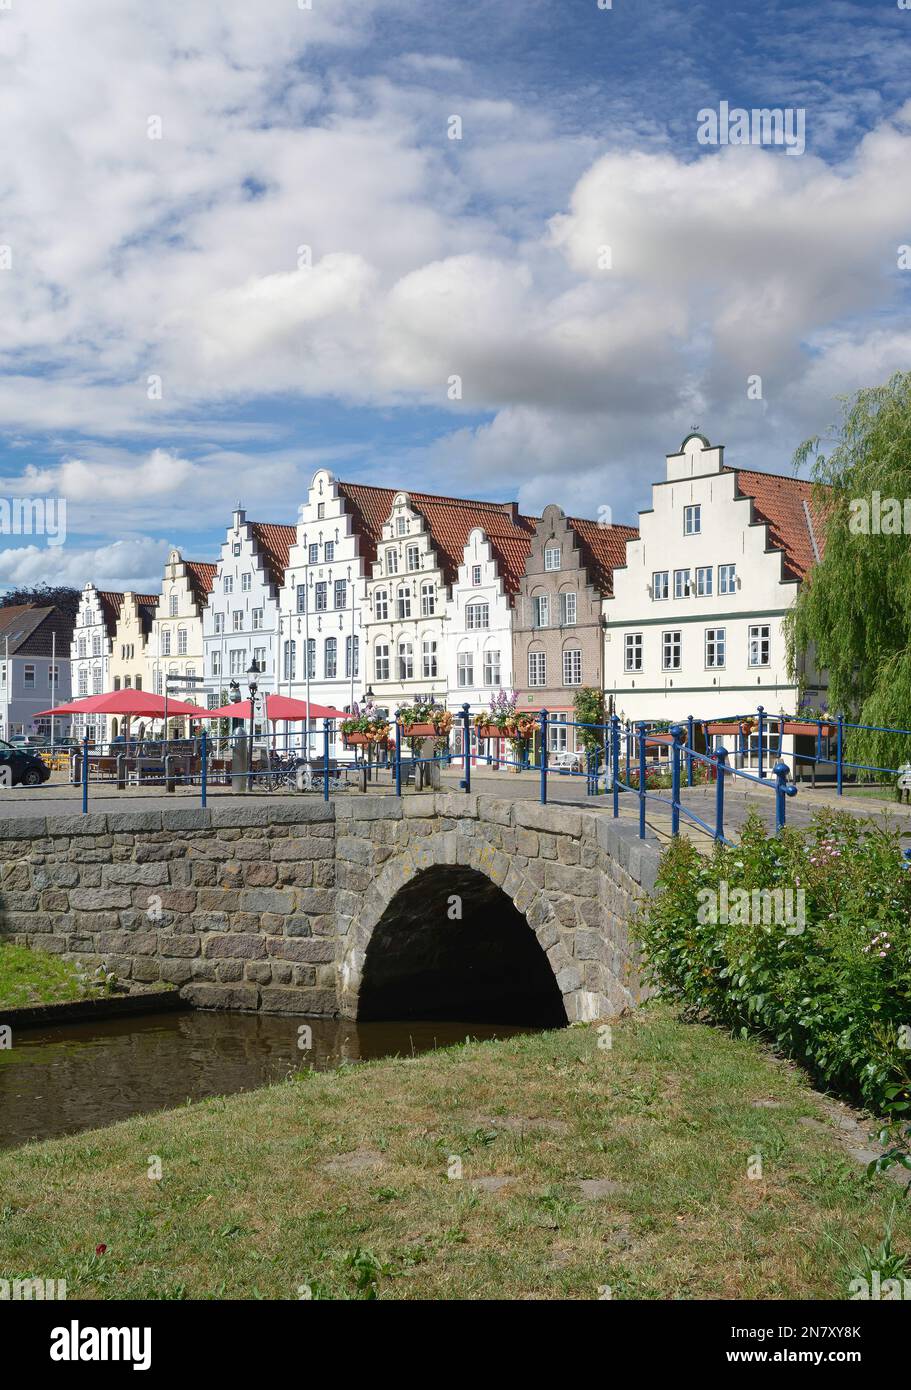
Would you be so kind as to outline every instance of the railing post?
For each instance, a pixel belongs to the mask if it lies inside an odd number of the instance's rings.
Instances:
[[[461,785],[466,793],[470,793],[471,781],[470,749],[471,745],[470,734],[470,703],[464,702],[461,710],[464,766],[464,777]]]
[[[673,725],[670,730],[672,741],[671,753],[672,761],[671,831],[674,836],[679,835],[681,750],[680,739],[684,732],[681,726]]]
[[[329,774],[330,760],[329,756],[330,736],[330,723],[328,719],[324,719],[324,790],[323,797],[324,801],[329,801]]]
[[[727,750],[721,745],[716,751],[717,774],[716,787],[716,822],[715,839],[721,841],[724,837],[724,782],[727,757]]]
[[[843,796],[843,725],[844,723],[843,714],[839,713],[837,717],[837,758],[836,762],[837,776],[837,795]]]
[[[540,802],[545,805],[547,801],[547,745],[548,713],[546,709],[542,709],[539,716],[540,726]]]
[[[646,836],[646,803],[645,799],[646,763],[646,750],[645,723],[640,721],[638,725],[639,751],[639,837],[643,840]]]
[[[793,794],[796,789],[788,786],[787,780],[788,770],[787,766],[783,761],[779,761],[773,769],[776,780],[776,834],[784,827],[786,820],[786,802],[788,794]]]
[[[693,787],[693,763],[692,752],[694,733],[694,717],[690,714],[687,718],[687,752],[686,756],[687,770],[687,786]]]
[[[402,795],[401,789],[401,723],[399,717],[399,711],[395,710],[394,772],[395,790],[395,795],[399,797]]]
[[[618,715],[614,714],[611,717],[611,759],[613,802],[613,815],[616,819],[619,815],[619,794],[620,790],[619,781],[620,745],[620,723]]]
[[[88,735],[85,733],[83,741],[82,768],[81,769],[82,791],[82,814],[88,814],[88,752],[89,744]]]
[[[204,809],[207,804],[208,751],[207,731],[203,730],[201,736],[201,805]]]
[[[764,739],[766,715],[764,708],[761,704],[758,707],[757,730],[758,758],[758,776],[763,779],[766,775],[764,765]]]

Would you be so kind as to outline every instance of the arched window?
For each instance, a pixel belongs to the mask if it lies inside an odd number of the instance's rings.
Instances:
[[[423,583],[421,587],[421,609],[423,617],[433,616],[435,612],[436,588],[434,583],[430,582],[428,583]]]
[[[411,593],[409,585],[400,585],[397,592],[396,615],[398,619],[407,619],[411,617]]]
[[[374,654],[374,677],[376,681],[388,681],[390,677],[390,650],[388,642],[383,641],[375,643]]]
[[[334,637],[329,637],[325,640],[324,661],[324,677],[327,679],[334,679],[337,674],[337,639]]]
[[[385,587],[375,591],[374,606],[374,617],[378,620],[388,620],[388,591]]]

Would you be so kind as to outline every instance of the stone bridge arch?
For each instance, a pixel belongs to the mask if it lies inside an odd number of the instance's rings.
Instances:
[[[641,864],[632,864],[631,836],[600,815],[572,808],[470,795],[431,793],[407,797],[396,803],[385,797],[353,804],[350,817],[338,816],[336,845],[339,943],[338,986],[340,1013],[351,1018],[370,1016],[376,1004],[376,984],[389,985],[390,972],[377,982],[378,946],[388,947],[398,926],[413,946],[419,939],[412,918],[424,895],[430,916],[439,924],[442,894],[464,892],[503,916],[504,927],[521,966],[532,972],[533,952],[523,951],[515,919],[522,921],[562,1004],[561,1022],[602,1018],[637,1000],[639,993],[637,963],[631,960],[626,925],[640,893]],[[417,960],[414,972],[420,977],[424,962]]]

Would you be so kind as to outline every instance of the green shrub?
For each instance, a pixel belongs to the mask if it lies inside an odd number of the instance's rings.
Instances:
[[[743,1033],[758,1032],[809,1068],[818,1082],[858,1097],[880,1113],[894,1105],[897,1085],[907,1100],[911,1001],[911,873],[904,867],[898,835],[844,813],[825,810],[805,830],[788,829],[770,838],[756,815],[746,821],[738,847],[716,846],[712,857],[704,857],[690,840],[678,836],[663,855],[656,894],[641,914],[639,933],[650,980],[663,992],[701,1016]],[[752,897],[753,890],[783,890],[775,901]],[[793,912],[773,912],[792,889]],[[746,912],[740,889],[750,895]]]

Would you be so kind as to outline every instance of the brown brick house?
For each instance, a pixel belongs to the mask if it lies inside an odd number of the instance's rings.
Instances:
[[[625,562],[626,541],[639,535],[635,527],[602,524],[589,520],[567,517],[557,505],[549,504],[537,525],[516,597],[513,631],[513,669],[522,707],[533,709],[547,708],[552,716],[549,743],[552,751],[576,747],[573,730],[565,727],[573,718],[573,695],[582,686],[604,687],[603,598],[612,594],[612,568]]]

